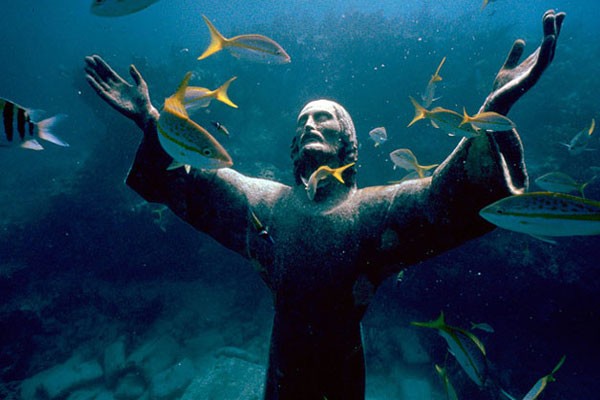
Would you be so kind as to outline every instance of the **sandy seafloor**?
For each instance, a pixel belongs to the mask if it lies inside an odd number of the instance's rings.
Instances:
[[[270,294],[248,262],[175,218],[169,211],[145,202],[123,182],[141,136],[136,126],[100,101],[84,80],[83,56],[99,53],[123,75],[133,62],[148,81],[154,103],[158,108],[188,70],[206,87],[213,88],[233,75],[240,76],[229,91],[239,110],[215,102],[197,119],[222,121],[233,134],[222,141],[240,172],[293,184],[289,148],[297,112],[308,101],[324,96],[338,101],[352,113],[360,141],[358,185],[362,187],[400,179],[387,154],[400,147],[412,148],[424,165],[442,161],[458,142],[425,123],[406,128],[414,112],[407,96],[419,96],[442,57],[446,56],[436,104],[450,108],[476,110],[481,104],[514,39],[524,38],[530,53],[541,40],[541,16],[548,7],[568,12],[553,63],[533,90],[524,96],[509,114],[522,136],[533,191],[535,178],[550,171],[563,171],[583,183],[591,180],[600,165],[600,151],[587,151],[573,158],[562,145],[599,117],[599,7],[594,1],[495,1],[482,10],[480,1],[285,2],[265,1],[202,2],[189,0],[163,0],[144,11],[118,19],[93,16],[86,1],[4,2],[0,16],[0,97],[50,114],[68,114],[55,133],[71,144],[67,149],[48,144],[40,152],[0,147],[0,399],[138,399],[259,399],[267,358],[272,309]],[[442,309],[449,324],[469,328],[471,322],[487,322],[495,332],[476,331],[487,347],[491,375],[512,395],[519,399],[566,354],[566,361],[542,395],[544,399],[598,399],[600,336],[600,241],[598,237],[568,237],[552,245],[528,236],[499,229],[447,253],[408,269],[401,281],[384,282],[363,321],[367,363],[367,400],[447,399],[433,364],[444,364],[461,400],[494,398],[474,384],[446,350],[445,342],[436,333],[410,326],[410,322],[434,319]],[[237,60],[223,52],[203,61],[195,60],[208,43],[208,34],[200,15],[206,14],[224,34],[261,33],[277,40],[293,58],[289,65],[265,65]],[[390,140],[375,148],[367,133],[376,126],[386,126]],[[600,201],[600,179],[587,186],[586,197]],[[590,138],[589,148],[600,149],[599,133]]]

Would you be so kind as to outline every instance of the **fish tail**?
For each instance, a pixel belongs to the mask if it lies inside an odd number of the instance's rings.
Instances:
[[[587,186],[593,181],[593,179],[580,185],[579,190],[582,198],[586,198],[585,197],[584,191]]]
[[[588,135],[591,136],[594,131],[595,127],[595,120],[593,117],[591,123],[589,130],[588,131]]]
[[[226,82],[221,86],[215,90],[215,98],[220,101],[234,108],[239,108],[236,104],[232,102],[228,96],[227,89],[228,91],[229,85],[238,77],[234,76]]]
[[[563,355],[556,366],[554,368],[551,372],[550,374],[552,377],[553,379],[553,376],[562,366],[566,359],[566,355]]]
[[[439,74],[440,71],[444,63],[445,63],[446,57],[443,57],[443,58],[440,63],[434,74],[431,78],[429,82],[430,84],[442,81],[442,77]]]
[[[37,130],[37,136],[41,139],[55,144],[60,146],[67,147],[70,145],[53,134],[52,131],[55,124],[67,116],[64,114],[59,114],[57,115],[40,121],[36,124]]]
[[[202,55],[198,57],[198,61],[204,59],[217,52],[221,50],[226,46],[227,40],[214,26],[208,19],[205,15],[201,15],[209,29],[211,37],[211,42],[206,50],[202,54]]]
[[[428,111],[428,110],[417,102],[413,97],[409,96],[410,99],[412,103],[415,108],[415,115],[413,119],[407,126],[408,127],[412,126],[414,123],[418,121],[427,117]]]
[[[463,107],[463,119],[459,125],[459,127],[463,126],[465,124],[470,122],[472,118],[469,116],[467,112],[465,107]]]
[[[441,311],[440,316],[435,320],[427,322],[414,322],[416,321],[411,322],[411,326],[412,325],[420,327],[425,327],[435,329],[441,329],[439,330],[447,329],[447,326],[445,322],[444,315],[443,311]]]
[[[438,164],[432,164],[434,165],[429,165],[425,166],[417,165],[417,173],[418,173],[420,178],[423,178],[425,172],[435,168],[440,165]]]
[[[416,171],[418,175],[419,178],[421,179],[425,177],[424,172],[424,170],[422,166],[418,165],[416,167]]]
[[[341,183],[343,184],[345,183],[342,176],[342,173],[347,169],[355,164],[354,162],[353,162],[341,167],[334,170],[332,175]]]

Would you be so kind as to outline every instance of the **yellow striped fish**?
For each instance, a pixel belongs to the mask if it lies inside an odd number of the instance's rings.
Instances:
[[[525,194],[507,197],[483,208],[478,214],[489,222],[505,229],[528,234],[545,241],[554,242],[547,237],[554,237],[588,235],[600,235],[600,202],[561,193],[545,192],[534,192]]]
[[[558,371],[564,362],[567,357],[563,355],[553,370],[549,374],[544,376],[538,380],[530,390],[521,400],[537,400],[546,387],[549,382],[553,382],[556,380],[553,375]],[[515,397],[509,394],[501,388],[501,393],[510,400],[517,400]]]
[[[394,169],[397,167],[411,171],[414,170],[417,174],[419,178],[424,178],[427,171],[431,170],[437,167],[440,164],[436,164],[423,166],[419,164],[417,159],[413,152],[409,149],[398,149],[390,153],[390,158],[394,164]]]
[[[308,197],[311,200],[313,200],[315,196],[318,189],[319,182],[324,180],[331,176],[343,184],[345,183],[342,176],[343,172],[347,169],[355,164],[354,162],[345,165],[337,168],[333,168],[326,165],[321,166],[311,174],[308,180],[302,177],[303,182],[305,185]]]
[[[479,387],[483,387],[487,379],[487,364],[486,351],[482,342],[472,333],[464,329],[446,324],[443,312],[442,311],[436,320],[427,322],[410,322],[415,326],[436,329],[439,335],[443,337],[447,342],[449,351],[456,359],[465,372]]]
[[[272,39],[262,35],[252,34],[239,35],[231,38],[225,38],[204,15],[202,17],[209,29],[211,36],[211,42],[208,47],[198,59],[201,60],[223,49],[227,49],[234,57],[241,58],[264,63],[283,64],[291,61],[290,57],[282,47]]]
[[[474,129],[479,130],[498,132],[499,131],[508,131],[516,127],[513,121],[507,117],[495,112],[490,111],[480,112],[473,116],[469,116],[465,108],[463,108],[463,119],[459,126],[462,126],[469,123]]]
[[[470,124],[462,124],[463,118],[460,114],[454,111],[440,107],[436,107],[430,110],[427,109],[418,103],[414,98],[409,96],[409,98],[415,109],[415,115],[407,127],[411,126],[416,122],[423,119],[429,119],[431,123],[435,128],[444,130],[450,136],[464,137],[469,138],[479,136],[480,132],[472,127]]]
[[[166,99],[158,121],[158,132],[159,140],[163,148],[174,160],[168,169],[184,167],[189,174],[191,167],[202,169],[215,169],[229,167],[233,165],[231,158],[227,152],[211,134],[205,129],[190,119],[185,108],[184,102],[186,90],[192,72],[188,72],[174,95]]]
[[[69,145],[57,137],[51,132],[55,124],[66,115],[60,114],[35,123],[32,119],[32,111],[6,99],[0,98],[0,111],[2,114],[2,131],[0,135],[0,147],[6,147],[19,146],[23,148],[34,150],[43,150],[43,146],[35,138],[39,138],[63,147],[68,147]]]

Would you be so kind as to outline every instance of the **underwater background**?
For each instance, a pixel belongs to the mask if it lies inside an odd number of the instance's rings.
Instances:
[[[323,97],[341,102],[352,115],[360,142],[358,186],[380,185],[403,177],[388,157],[397,148],[410,148],[424,165],[441,162],[459,141],[422,122],[407,128],[414,111],[407,96],[419,97],[442,57],[446,57],[435,105],[474,113],[482,103],[515,38],[527,41],[525,56],[535,49],[542,37],[541,15],[550,8],[567,13],[553,62],[534,88],[517,103],[508,116],[516,123],[524,144],[532,191],[538,189],[533,180],[546,172],[561,171],[583,183],[591,180],[600,165],[600,151],[587,151],[573,158],[562,144],[599,117],[600,3],[589,0],[524,1],[496,0],[482,10],[480,0],[402,1],[227,1],[163,0],[138,13],[116,18],[98,17],[90,13],[90,2],[80,1],[3,1],[0,16],[0,97],[52,114],[69,114],[54,132],[71,145],[67,148],[46,144],[44,152],[0,147],[0,399],[40,398],[81,399],[93,398],[222,399],[258,399],[266,366],[273,300],[249,262],[182,222],[160,206],[146,203],[123,183],[141,137],[139,128],[105,104],[86,83],[83,68],[85,55],[99,54],[125,78],[129,64],[135,64],[148,83],[154,105],[159,108],[189,70],[194,72],[194,84],[214,88],[235,74],[238,78],[228,91],[239,110],[214,102],[194,119],[202,124],[214,119],[226,125],[232,135],[218,138],[233,158],[236,171],[293,184],[289,152],[297,114],[306,102]],[[381,286],[363,322],[367,364],[367,400],[447,399],[433,364],[444,365],[460,399],[489,399],[489,393],[480,390],[447,352],[445,341],[432,331],[411,326],[409,322],[435,319],[443,309],[448,324],[469,328],[472,322],[487,322],[495,332],[477,331],[487,350],[491,373],[505,391],[519,399],[566,354],[566,361],[542,395],[544,399],[599,399],[600,317],[600,240],[597,236],[560,238],[555,246],[522,234],[498,230],[414,267]],[[225,36],[257,32],[275,39],[292,56],[290,65],[266,65],[235,59],[224,51],[198,62],[210,39],[200,15],[205,14]],[[141,364],[146,378],[119,383],[107,373],[107,364],[120,362]],[[367,133],[377,126],[386,126],[389,140],[376,148]],[[586,197],[600,201],[600,179],[587,186]],[[592,135],[589,148],[600,149],[599,133]],[[159,374],[169,370],[178,382]]]

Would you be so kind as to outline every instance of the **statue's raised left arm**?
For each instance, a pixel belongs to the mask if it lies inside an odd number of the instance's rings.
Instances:
[[[459,245],[492,230],[493,226],[481,218],[478,214],[481,208],[504,197],[522,193],[527,189],[528,181],[521,140],[515,129],[501,132],[488,132],[476,137],[462,140],[451,154],[438,168],[432,177],[399,185],[396,190],[385,222],[387,235],[394,237],[395,246],[389,246],[382,256],[393,263],[387,262],[387,274]],[[519,64],[525,45],[523,40],[515,41],[504,64],[495,78],[492,90],[479,111],[492,111],[505,115],[520,97],[536,83],[553,59],[557,40],[565,15],[549,10],[543,16],[544,35],[541,46]]]

